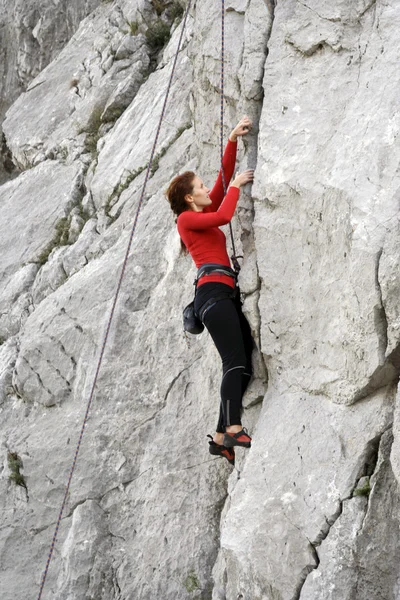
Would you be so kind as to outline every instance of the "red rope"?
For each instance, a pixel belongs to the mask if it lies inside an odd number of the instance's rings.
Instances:
[[[64,497],[56,525],[45,569],[41,581],[39,593],[37,600],[41,600],[42,594],[55,545],[60,524],[67,499],[72,478],[75,468],[92,401],[106,346],[116,306],[127,264],[133,239],[142,205],[144,200],[144,196],[161,127],[174,74],[186,24],[187,19],[191,4],[191,0],[188,0],[188,5],[185,14],[177,49],[175,56],[169,81],[156,135],[152,149],[138,206],[135,216],[117,287],[109,317],[105,334],[89,399],[73,461],[66,488]]]

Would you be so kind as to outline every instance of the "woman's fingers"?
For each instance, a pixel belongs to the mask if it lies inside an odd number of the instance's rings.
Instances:
[[[235,129],[238,136],[239,135],[243,135],[248,132],[251,128],[252,126],[252,122],[250,118],[246,115],[239,121],[239,122]]]
[[[246,182],[249,182],[254,180],[254,171],[253,169],[249,169],[245,171],[244,174],[246,178]]]
[[[232,142],[236,142],[238,136],[242,136],[247,134],[252,127],[252,123],[251,119],[247,116],[245,115],[239,122],[234,129],[233,129],[229,138]]]
[[[247,170],[236,176],[235,181],[240,185],[244,185],[254,180],[254,170],[252,169],[247,169]]]

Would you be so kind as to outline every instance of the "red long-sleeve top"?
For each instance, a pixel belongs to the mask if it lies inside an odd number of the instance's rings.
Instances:
[[[180,214],[177,220],[178,232],[198,268],[206,263],[215,263],[230,267],[230,262],[226,247],[226,237],[219,227],[230,222],[234,213],[239,196],[239,187],[230,187],[225,197],[221,171],[220,170],[216,183],[209,194],[212,204],[199,212],[188,210]],[[228,185],[232,177],[236,161],[237,143],[228,140],[223,157],[223,163],[226,185]],[[203,277],[198,281],[198,285],[210,282],[219,282],[234,287],[234,280],[228,276],[217,274]]]

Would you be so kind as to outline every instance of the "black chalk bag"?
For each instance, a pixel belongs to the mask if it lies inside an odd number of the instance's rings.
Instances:
[[[186,332],[193,334],[199,334],[203,332],[204,326],[202,322],[198,317],[195,311],[194,306],[194,301],[193,301],[185,307],[183,311],[183,327]]]

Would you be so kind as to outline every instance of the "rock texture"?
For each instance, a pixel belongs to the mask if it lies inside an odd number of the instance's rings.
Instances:
[[[398,375],[397,288],[398,201],[397,126],[398,117],[396,91],[392,83],[397,57],[391,42],[400,17],[397,8],[384,2],[337,3],[289,2],[276,6],[263,84],[265,93],[260,123],[259,146],[255,186],[255,235],[260,287],[261,344],[269,375],[269,386],[255,434],[256,439],[238,484],[234,488],[222,527],[221,552],[215,574],[220,582],[214,598],[306,599],[329,598],[398,598],[397,544],[394,540],[398,525],[398,485],[388,458]],[[360,479],[371,476],[371,495],[352,498]],[[393,556],[377,560],[372,530]],[[375,500],[382,493],[384,503]],[[362,418],[358,426],[352,419]]]
[[[28,5],[20,0],[11,0],[0,4],[0,27],[1,33],[0,56],[0,123],[3,119],[6,111],[29,84],[58,54],[75,32],[83,18],[89,14],[100,4],[101,0],[70,1],[62,0],[45,0],[30,2]],[[0,184],[9,178],[15,170],[4,139],[0,154],[1,161],[0,168]]]
[[[396,600],[399,596],[399,345],[399,113],[397,88],[399,7],[389,2],[230,0],[226,2],[226,86],[225,137],[241,113],[251,115],[255,127],[240,145],[238,168],[256,167],[255,185],[242,193],[234,225],[239,254],[244,253],[240,282],[255,341],[255,377],[245,397],[244,421],[255,439],[251,451],[239,451],[235,470],[208,454],[205,434],[212,431],[217,416],[220,369],[217,353],[206,333],[187,341],[181,333],[181,308],[191,298],[194,268],[189,257],[181,256],[174,220],[162,192],[174,174],[191,168],[211,183],[218,171],[220,16],[219,3],[204,0],[191,8],[176,73],[95,394],[43,595],[58,600],[187,600]],[[37,594],[88,400],[114,294],[136,211],[182,24],[183,1],[118,0],[78,4],[2,5],[2,99],[3,156],[12,179],[0,186],[2,212],[0,244],[0,465],[0,572],[2,600],[21,600]]]

